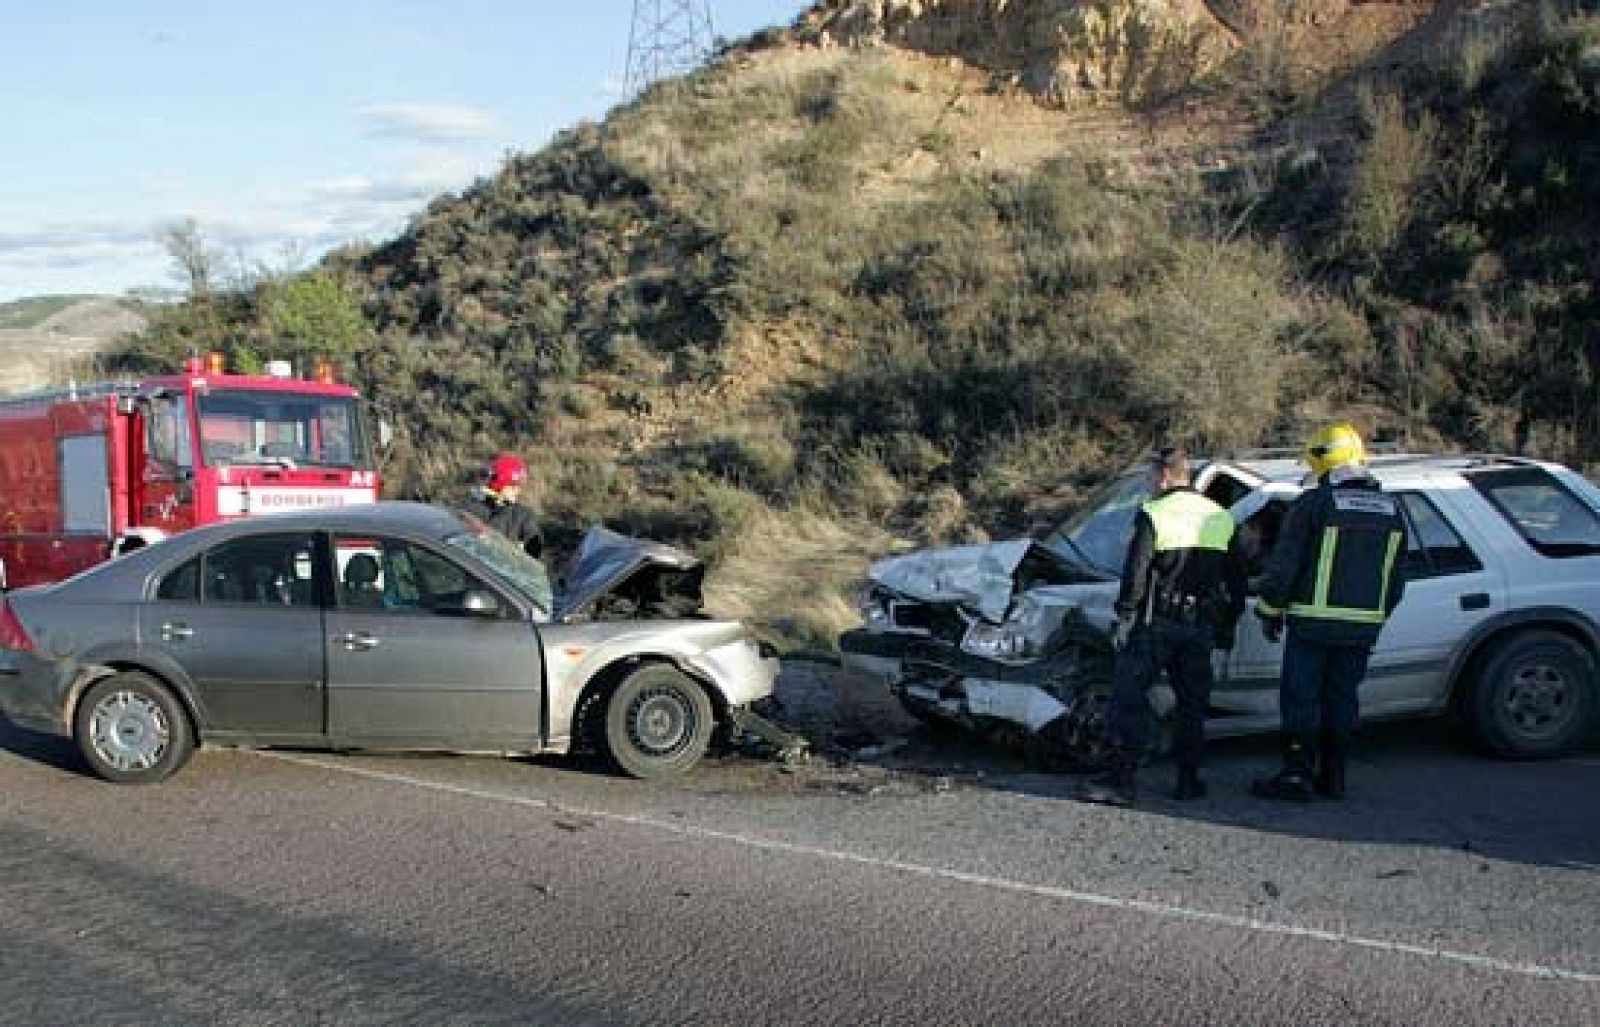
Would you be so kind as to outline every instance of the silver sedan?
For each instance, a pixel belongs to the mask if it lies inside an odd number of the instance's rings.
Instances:
[[[196,744],[464,751],[527,754],[602,747],[627,774],[654,778],[684,772],[702,757],[719,723],[740,722],[748,704],[772,693],[778,662],[739,623],[706,618],[700,611],[701,565],[678,550],[596,529],[585,538],[563,592],[553,595],[542,565],[471,517],[424,504],[381,503],[207,526],[133,553],[61,583],[13,592],[0,601],[0,712],[21,726],[71,736],[95,773],[117,782],[157,782],[183,766]]]

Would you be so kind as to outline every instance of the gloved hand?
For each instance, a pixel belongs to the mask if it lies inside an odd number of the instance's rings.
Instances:
[[[1135,618],[1131,615],[1120,615],[1113,630],[1112,640],[1113,648],[1117,651],[1122,651],[1127,645],[1134,627]]]
[[[1263,636],[1269,643],[1276,643],[1281,640],[1284,627],[1284,614],[1270,614],[1262,613],[1258,608],[1255,613],[1261,624]]]

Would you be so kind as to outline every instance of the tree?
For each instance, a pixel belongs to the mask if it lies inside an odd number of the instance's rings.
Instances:
[[[275,344],[286,344],[290,356],[303,359],[325,356],[335,358],[348,357],[366,348],[375,338],[374,328],[362,310],[359,296],[343,277],[329,270],[319,269],[296,275],[269,279],[261,284],[259,295],[260,320],[265,334]]]

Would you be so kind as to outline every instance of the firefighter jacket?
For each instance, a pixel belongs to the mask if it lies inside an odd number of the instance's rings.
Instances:
[[[1169,489],[1143,505],[1137,516],[1115,607],[1119,618],[1133,617],[1136,623],[1147,624],[1156,616],[1211,627],[1221,643],[1231,643],[1234,625],[1245,606],[1246,568],[1231,515],[1219,505],[1186,487]]]
[[[486,491],[476,494],[463,505],[462,509],[510,540],[521,545],[527,554],[536,558],[541,556],[544,546],[544,539],[535,514],[532,510],[515,502],[509,502]]]
[[[1290,507],[1266,568],[1257,608],[1265,616],[1286,614],[1298,638],[1323,644],[1372,647],[1386,619],[1401,599],[1404,583],[1399,563],[1406,544],[1404,522],[1397,503],[1363,467],[1342,467],[1325,476],[1316,487],[1303,493]]]

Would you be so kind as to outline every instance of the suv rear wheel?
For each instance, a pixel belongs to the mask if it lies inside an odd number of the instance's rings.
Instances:
[[[1594,715],[1596,699],[1595,662],[1587,650],[1566,635],[1536,630],[1519,633],[1496,646],[1484,659],[1473,681],[1465,706],[1469,726],[1480,743],[1496,755],[1524,760],[1559,756],[1577,743],[1587,730]]]

